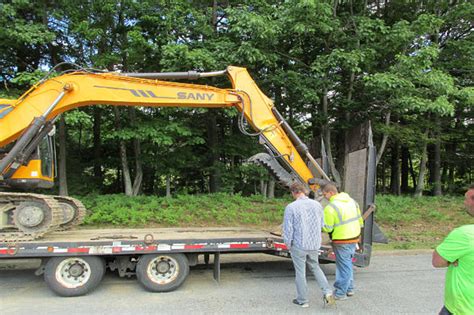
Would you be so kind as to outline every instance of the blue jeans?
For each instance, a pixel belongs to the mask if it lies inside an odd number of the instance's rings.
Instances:
[[[354,256],[356,248],[356,244],[333,244],[333,248],[336,258],[336,279],[334,284],[335,290],[335,296],[340,297],[346,296],[347,292],[354,291],[353,278],[353,266],[352,259]]]
[[[307,291],[306,270],[306,263],[313,274],[320,288],[324,294],[331,294],[332,292],[326,277],[319,265],[319,255],[317,250],[313,251],[307,251],[303,250],[293,247],[291,247],[290,251],[295,270],[295,278],[297,293],[297,301],[303,303],[308,303]]]
[[[442,306],[444,307],[440,310],[439,315],[451,315],[454,314],[450,312],[446,307],[447,306]]]

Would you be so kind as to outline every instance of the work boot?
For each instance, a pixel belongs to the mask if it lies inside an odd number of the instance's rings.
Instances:
[[[307,308],[309,307],[309,303],[306,303],[300,302],[296,299],[292,299],[294,300],[292,302],[297,305],[303,308]]]
[[[349,298],[345,295],[341,296],[335,295],[334,298],[335,300],[340,301],[348,299]]]
[[[336,303],[335,299],[333,295],[334,294],[328,293],[323,296],[323,300],[324,306],[334,306]]]

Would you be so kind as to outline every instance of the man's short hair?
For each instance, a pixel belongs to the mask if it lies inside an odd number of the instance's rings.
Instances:
[[[310,194],[306,186],[298,182],[295,182],[290,185],[290,191],[293,193],[303,193],[306,195]]]
[[[474,189],[474,183],[472,184],[470,184],[470,187],[469,185],[468,190]]]
[[[338,193],[338,190],[335,184],[333,183],[329,183],[325,184],[322,188],[322,192],[324,193],[328,192],[332,192],[336,194]]]

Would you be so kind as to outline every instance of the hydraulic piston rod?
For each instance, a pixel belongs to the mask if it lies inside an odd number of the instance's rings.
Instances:
[[[2,179],[7,169],[11,167],[15,169],[21,165],[18,163],[14,163],[18,158],[20,156],[24,153],[26,148],[28,147],[32,140],[36,139],[39,133],[40,129],[44,127],[47,122],[46,118],[57,105],[65,95],[70,88],[67,84],[58,96],[48,108],[40,117],[36,117],[33,121],[28,128],[16,142],[12,149],[8,153],[4,158],[0,160],[0,179]],[[44,134],[40,133],[42,135]]]

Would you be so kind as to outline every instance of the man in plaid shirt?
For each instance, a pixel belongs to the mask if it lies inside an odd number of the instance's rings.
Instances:
[[[306,263],[314,275],[319,286],[323,293],[323,299],[326,304],[335,304],[334,298],[326,277],[320,267],[318,259],[319,255],[318,251],[321,245],[321,230],[324,224],[323,215],[323,209],[320,203],[312,199],[308,198],[308,191],[306,187],[299,183],[293,183],[290,188],[291,193],[295,201],[291,203],[285,208],[283,228],[283,237],[286,245],[290,251],[295,270],[295,278],[297,293],[297,298],[293,300],[293,303],[302,307],[309,307],[307,294],[306,271]]]

